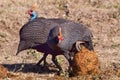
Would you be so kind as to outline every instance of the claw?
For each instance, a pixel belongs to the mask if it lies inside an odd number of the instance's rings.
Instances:
[[[57,75],[62,76],[64,76],[65,75],[63,70],[59,70],[61,71],[58,71]]]

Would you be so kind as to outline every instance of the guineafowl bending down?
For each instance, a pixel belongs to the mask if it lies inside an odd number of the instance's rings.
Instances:
[[[68,20],[62,19],[57,19],[49,18],[51,19],[42,18],[39,18],[35,19],[26,23],[20,30],[19,34],[20,36],[20,40],[18,48],[16,55],[18,55],[18,53],[24,50],[29,49],[35,49],[40,52],[44,53],[43,58],[41,58],[41,60],[36,64],[39,65],[43,60],[44,62],[44,66],[46,66],[46,58],[48,54],[51,54],[52,56],[52,60],[54,63],[59,69],[59,74],[62,70],[62,69],[60,65],[59,65],[57,61],[56,56],[63,53],[62,51],[58,50],[57,51],[50,49],[46,43],[48,36],[50,30],[56,26],[65,22],[69,22]]]
[[[52,60],[54,63],[58,68],[60,73],[62,72],[62,68],[61,67],[58,63],[56,57],[58,55],[64,55],[70,63],[71,61],[70,55],[71,56],[68,51],[75,51],[72,49],[74,49],[76,45],[77,50],[78,49],[80,48],[79,44],[75,44],[75,46],[73,45],[75,42],[80,40],[85,42],[85,46],[92,50],[93,50],[92,42],[91,37],[92,34],[91,34],[90,30],[83,26],[77,23],[75,23],[71,21],[63,19],[56,19],[52,18],[48,19],[44,18],[37,18],[29,22],[24,25],[23,26],[20,30],[20,40],[18,48],[16,55],[21,51],[28,49],[35,49],[40,52],[43,52],[44,54],[43,56],[37,64],[38,66],[43,60],[44,62],[44,66],[46,66],[46,58],[48,54],[51,54],[52,56]],[[59,28],[61,27],[61,34],[63,35],[63,39],[61,36],[59,32],[60,32]],[[52,48],[55,46],[58,48],[56,49]],[[57,38],[58,34],[59,35],[59,39],[58,40],[58,36]]]
[[[81,50],[81,46],[79,46],[83,44],[86,48],[88,48],[90,50],[95,50],[93,49],[92,38],[91,40],[92,35],[91,31],[86,27],[78,23],[77,23],[70,21],[68,22],[66,22],[57,26],[58,27],[55,27],[52,29],[50,31],[47,42],[48,46],[54,50],[59,50],[63,51],[64,56],[66,57],[69,62],[70,63],[71,63],[71,59],[70,55],[74,53],[76,53],[76,51],[80,51]]]

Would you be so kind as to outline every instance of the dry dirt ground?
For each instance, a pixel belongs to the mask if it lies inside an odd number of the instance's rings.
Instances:
[[[2,80],[48,80],[46,79],[53,80],[120,80],[120,0],[0,0],[0,56],[0,64],[4,65],[10,72],[12,75],[5,78]],[[28,51],[24,51],[22,52],[17,56],[15,56],[19,40],[19,31],[22,26],[23,25],[28,21],[29,17],[26,13],[27,10],[31,8],[32,5],[37,2],[38,4],[36,10],[38,13],[39,17],[52,18],[63,18],[75,21],[76,22],[80,23],[90,28],[93,34],[93,41],[95,49],[99,58],[100,63],[101,73],[100,75],[92,76],[91,75],[81,76],[70,78],[66,76],[61,77],[57,76],[55,76],[55,74],[57,70],[51,61],[51,57],[50,55],[47,59],[50,65],[49,66],[49,70],[43,70],[43,67],[36,67],[35,64],[42,56],[44,54],[35,52],[33,53],[27,54]],[[66,69],[67,67],[67,62],[64,58],[63,56],[58,56],[58,59],[63,68]],[[67,15],[65,14],[69,11]],[[68,6],[67,8],[64,6]]]

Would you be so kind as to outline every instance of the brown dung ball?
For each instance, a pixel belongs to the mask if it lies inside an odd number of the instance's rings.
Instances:
[[[82,48],[80,52],[78,52],[74,55],[72,67],[72,74],[75,75],[81,75],[94,74],[99,73],[100,69],[99,71],[99,62],[98,57],[96,53],[96,52],[88,50],[88,49],[83,46],[82,47]]]
[[[0,79],[3,78],[7,77],[7,71],[8,71],[4,66],[0,65]]]

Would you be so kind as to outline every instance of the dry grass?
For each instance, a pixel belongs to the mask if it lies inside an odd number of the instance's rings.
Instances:
[[[38,5],[36,10],[38,13],[38,15],[47,18],[64,18],[78,22],[88,27],[92,30],[93,35],[93,39],[95,50],[101,63],[100,66],[103,73],[99,75],[101,78],[101,80],[118,80],[120,79],[119,74],[119,68],[115,67],[119,67],[120,61],[120,11],[120,0],[63,0],[33,0],[30,1],[26,0],[0,0],[0,55],[1,53],[0,59],[0,63],[2,64],[6,64],[9,66],[7,67],[9,71],[14,72],[13,66],[24,63],[25,64],[30,63],[28,64],[35,63],[39,60],[31,56],[33,55],[28,55],[24,54],[27,52],[23,51],[19,56],[14,56],[16,52],[18,43],[19,41],[19,33],[18,33],[23,24],[27,22],[29,17],[26,13],[27,10],[30,9],[33,4],[37,1]],[[31,68],[28,70],[32,72],[25,73],[23,69],[19,72],[17,72],[21,74],[20,76],[13,79],[14,78],[7,78],[10,80],[22,80],[29,79],[29,75],[30,76],[34,79],[31,80],[44,80],[48,78],[49,78],[48,74],[35,73],[35,72],[30,70],[35,68]],[[63,68],[66,68],[67,61],[62,61],[61,64]],[[78,77],[74,80],[80,79],[84,80],[87,78],[83,77]],[[67,17],[66,13],[66,10],[69,10],[69,14]],[[41,58],[43,54],[40,54],[39,58]],[[48,57],[48,62],[50,62],[50,57]],[[58,80],[58,76],[57,78],[52,78],[52,80],[54,79]],[[45,76],[41,78],[42,74],[43,75]],[[117,65],[115,66],[113,65],[113,63]],[[68,8],[65,7],[67,4]],[[70,78],[65,78],[66,80]],[[94,76],[95,79],[97,77],[95,76]],[[51,68],[55,69],[54,67]],[[26,66],[25,69],[27,69]],[[65,77],[61,78],[64,79],[64,78]],[[92,78],[94,78],[93,77],[89,77]],[[13,64],[12,66],[10,65]]]

